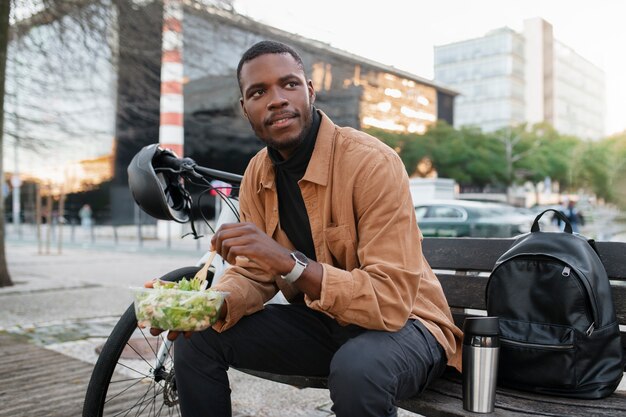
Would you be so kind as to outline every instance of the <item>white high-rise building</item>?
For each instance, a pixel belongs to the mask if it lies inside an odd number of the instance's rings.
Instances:
[[[552,25],[540,18],[525,20],[523,33],[519,33],[507,27],[488,32],[485,36],[434,47],[435,80],[461,92],[455,101],[454,126],[478,126],[485,132],[526,122],[530,124],[545,121],[553,125],[560,133],[573,135],[583,138],[599,138],[605,134],[605,78],[602,70],[553,37]]]

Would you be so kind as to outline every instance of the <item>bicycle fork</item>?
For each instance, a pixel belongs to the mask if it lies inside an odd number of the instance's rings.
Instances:
[[[153,369],[154,379],[158,382],[168,377],[164,368],[164,364],[170,354],[171,348],[173,342],[167,339],[166,335],[163,342],[159,348],[156,357]],[[216,229],[225,223],[233,223],[238,221],[237,213],[239,206],[238,200],[233,198],[228,198],[230,204],[225,204],[221,211],[215,226]],[[214,272],[212,284],[216,284],[226,267],[225,263],[219,255],[214,258],[213,263]],[[197,266],[202,266],[208,259],[210,253],[208,250],[199,261]]]
[[[164,370],[164,364],[169,354],[173,342],[169,340],[165,337],[163,342],[160,346],[157,353],[153,370],[154,378],[156,382],[160,382],[162,380],[166,377]]]

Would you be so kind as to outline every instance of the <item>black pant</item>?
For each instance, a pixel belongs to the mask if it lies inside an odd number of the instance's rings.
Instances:
[[[211,329],[196,333],[189,339],[179,337],[175,344],[175,372],[182,414],[187,417],[231,416],[230,391],[227,370],[230,366],[287,375],[328,376],[330,395],[333,402],[332,410],[338,417],[355,416],[397,416],[394,400],[407,398],[420,392],[435,378],[441,375],[445,369],[446,359],[443,349],[419,320],[411,320],[398,332],[370,331],[354,325],[341,326],[332,319],[303,305],[267,305],[264,310],[243,318],[229,330],[219,333]]]

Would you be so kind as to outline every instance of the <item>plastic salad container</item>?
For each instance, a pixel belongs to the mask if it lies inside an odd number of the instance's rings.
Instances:
[[[178,288],[168,288],[163,286],[155,285],[156,288],[133,288],[135,297],[134,306],[138,324],[143,327],[153,327],[165,330],[186,331],[198,331],[206,329],[216,322],[225,297],[229,293],[212,290],[182,290]]]

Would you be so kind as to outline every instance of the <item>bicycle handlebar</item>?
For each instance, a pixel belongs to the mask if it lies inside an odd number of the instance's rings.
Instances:
[[[154,162],[156,166],[167,168],[177,171],[193,171],[206,176],[226,182],[240,184],[242,180],[242,176],[237,174],[205,167],[199,165],[192,159],[187,157],[183,158],[178,158],[168,152],[162,152],[156,156]]]
[[[181,170],[184,163],[188,160],[195,164],[190,158],[184,158],[180,159],[176,157],[168,151],[163,151],[156,154],[153,160],[153,166],[161,168],[169,168],[177,171]]]
[[[218,170],[209,168],[203,167],[199,165],[194,165],[195,170],[205,175],[207,175],[226,182],[240,184],[243,177],[240,175],[228,172]]]

